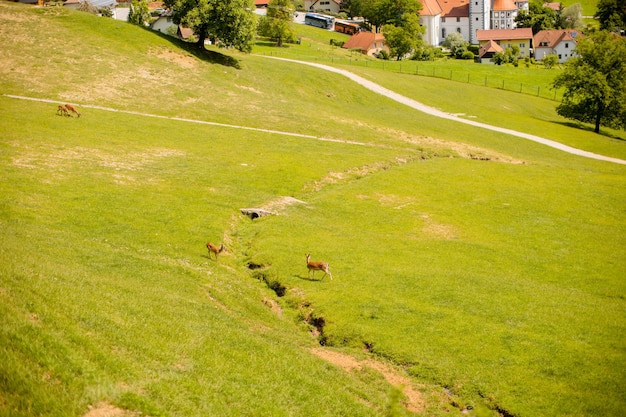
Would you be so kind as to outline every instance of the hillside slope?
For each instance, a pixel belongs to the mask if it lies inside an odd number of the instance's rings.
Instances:
[[[619,255],[625,243],[626,176],[623,166],[585,159],[492,132],[423,115],[329,74],[297,65],[215,50],[200,54],[186,45],[131,25],[58,8],[36,8],[0,2],[0,93],[54,101],[29,101],[0,96],[0,237],[0,348],[0,416],[94,416],[108,411],[126,416],[196,416],[219,415],[292,416],[460,415],[491,416],[620,415],[624,410],[625,259]],[[526,124],[580,144],[588,143],[586,133],[559,124],[543,101],[503,92],[515,110],[514,123]],[[452,85],[368,71],[366,75],[410,96],[426,95],[429,88],[448,88]],[[308,278],[304,254],[330,262],[333,279]],[[81,118],[56,116],[56,101],[79,103]],[[243,207],[263,207],[277,214],[252,221],[239,213]],[[456,87],[460,101],[473,106],[480,91]],[[218,262],[208,257],[205,242],[226,244]],[[294,135],[205,124],[196,121],[290,132]],[[477,117],[498,119],[498,112],[481,109]],[[611,142],[604,148],[619,155],[623,147]],[[441,107],[461,105],[442,98]]]

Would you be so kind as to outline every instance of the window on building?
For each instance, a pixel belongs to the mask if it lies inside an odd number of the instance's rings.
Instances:
[[[457,27],[456,31],[459,33],[461,33],[461,28],[459,27]]]
[[[444,38],[445,40],[446,34],[446,30],[444,27],[442,30],[442,38]]]
[[[442,23],[445,23],[445,17],[442,17],[441,20]]]
[[[569,48],[569,44],[567,43],[565,43],[565,48],[568,49]]]
[[[460,17],[456,17],[456,22],[460,22]]]

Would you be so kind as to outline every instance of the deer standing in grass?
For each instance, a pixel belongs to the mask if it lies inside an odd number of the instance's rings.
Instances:
[[[57,109],[57,115],[65,116],[69,117],[70,115],[66,106],[62,105],[59,105]]]
[[[78,111],[73,105],[69,104],[65,104],[65,107],[68,112],[68,116],[70,111],[71,112],[77,115],[77,116],[79,119],[81,115]]]
[[[308,275],[309,277],[312,270],[313,272],[313,277],[314,279],[314,274],[316,270],[322,271],[324,272],[324,276],[320,279],[322,279],[327,275],[329,275],[331,280],[332,280],[332,274],[329,270],[329,264],[325,262],[320,262],[310,261],[310,254],[306,254],[306,259],[308,271]]]
[[[210,242],[206,244],[206,246],[209,252],[209,259],[213,259],[211,257],[211,253],[215,254],[215,259],[217,263],[218,261],[218,255],[226,249],[222,243],[219,247]]]

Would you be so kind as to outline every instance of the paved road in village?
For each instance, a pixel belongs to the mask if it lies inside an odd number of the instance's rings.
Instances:
[[[490,130],[518,137],[540,143],[547,146],[572,154],[594,159],[626,165],[626,160],[601,155],[571,147],[558,142],[537,136],[505,128],[495,126],[462,118],[456,115],[444,112],[435,108],[425,105],[417,101],[385,88],[373,82],[348,71],[322,64],[275,57],[267,57],[267,58],[307,65],[340,74],[376,93],[380,94],[419,111],[433,116]]]

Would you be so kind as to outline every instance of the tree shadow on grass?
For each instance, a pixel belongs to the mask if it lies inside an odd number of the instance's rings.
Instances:
[[[187,42],[181,39],[147,28],[145,29],[187,52],[199,59],[209,63],[221,65],[238,69],[241,69],[239,60],[225,54],[207,49],[203,46],[198,45],[198,43]]]
[[[565,122],[559,121],[554,121],[554,123],[564,126],[576,129],[594,133],[594,126],[585,124],[580,122],[566,121]],[[626,138],[619,136],[614,133],[607,132],[600,129],[600,133],[598,133],[599,136],[603,136],[609,138],[621,141],[626,141]]]

